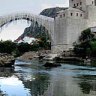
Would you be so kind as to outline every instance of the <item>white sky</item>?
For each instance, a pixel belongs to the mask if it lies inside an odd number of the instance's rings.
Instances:
[[[39,14],[43,9],[53,7],[67,7],[68,5],[69,0],[0,0],[0,16],[9,14],[19,12],[29,12],[33,14]],[[11,23],[13,24],[9,24],[9,26],[4,28],[1,32],[0,35],[0,39],[6,40],[10,39],[13,40],[15,39],[23,33],[25,28],[28,26],[26,22],[23,21],[23,24],[22,21],[18,21],[20,22],[17,22],[17,24]]]

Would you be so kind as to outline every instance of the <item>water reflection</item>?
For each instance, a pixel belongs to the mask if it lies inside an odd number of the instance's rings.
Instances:
[[[17,78],[18,77],[14,75],[14,69],[12,68],[0,68],[0,88],[1,92],[0,90],[0,96],[28,96],[26,95],[30,96],[29,91],[28,89],[25,89],[23,83],[22,85],[22,81]]]
[[[62,66],[57,68],[47,69],[45,69],[40,66],[21,67],[16,66],[15,69],[5,68],[0,68],[0,96],[35,96],[96,96],[96,68],[94,67],[87,67],[74,65],[62,64]]]
[[[96,76],[94,75],[84,75],[77,78],[80,78],[80,82],[79,80],[80,83],[78,83],[81,89],[84,94],[92,94],[96,95]]]
[[[79,83],[79,84],[81,88],[83,93],[88,94],[90,93],[91,87],[90,83],[86,82],[83,82]]]
[[[0,68],[0,96],[6,96],[7,94],[3,92],[1,86],[2,88],[1,83],[4,83],[1,81],[5,76],[6,78],[12,76],[13,74],[14,69],[12,68],[2,68],[4,67]]]
[[[1,67],[0,70],[0,77],[8,77],[13,75],[14,69],[15,68],[7,68]]]
[[[36,70],[33,69],[28,67],[26,68],[27,67],[18,67],[17,69],[17,73],[15,73],[16,77],[17,75],[19,79],[23,81],[22,82],[24,85],[24,87],[30,90],[30,94],[33,96],[40,96],[44,94],[45,90],[47,90],[48,86],[49,86],[50,82],[49,83],[50,75],[49,74],[43,71],[39,71],[41,70],[37,67],[38,68],[35,67]],[[21,69],[23,68],[23,70]],[[25,71],[24,69],[25,68]]]
[[[47,74],[41,74],[39,73],[35,75],[35,80],[31,81],[23,82],[25,87],[29,89],[30,89],[31,93],[32,96],[40,96],[44,94],[45,90],[47,90],[49,83],[49,75]]]

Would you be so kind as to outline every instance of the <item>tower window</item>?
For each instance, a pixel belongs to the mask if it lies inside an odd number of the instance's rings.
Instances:
[[[71,17],[73,14],[74,13],[71,13]]]
[[[82,2],[80,2],[80,5],[82,5]]]
[[[94,4],[93,0],[92,3],[93,4]]]
[[[77,7],[79,5],[77,2]]]
[[[80,14],[80,17],[82,17],[82,14]]]
[[[76,13],[76,16],[78,16],[78,13]]]
[[[75,7],[76,7],[75,3],[74,6]]]

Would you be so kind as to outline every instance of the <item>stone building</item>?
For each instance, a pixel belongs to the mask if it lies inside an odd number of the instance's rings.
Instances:
[[[73,43],[76,41],[78,41],[78,38],[83,30],[87,29],[87,28],[96,26],[96,0],[69,0],[69,8],[66,9],[59,12],[58,12],[57,16],[54,21],[54,44],[52,45],[52,49],[54,49],[54,52],[58,52],[67,51],[73,49]]]

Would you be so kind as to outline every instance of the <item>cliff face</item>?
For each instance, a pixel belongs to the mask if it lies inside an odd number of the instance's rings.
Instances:
[[[37,22],[35,22],[35,25],[31,24],[31,25],[32,26],[25,28],[24,33],[20,36],[18,37],[17,42],[20,38],[20,40],[24,38],[26,36],[37,38],[41,38],[39,37],[48,35],[48,31],[42,26],[39,26]],[[39,14],[42,15],[50,17],[55,18],[58,11],[64,10],[67,8],[54,7],[56,8],[51,8],[45,9]],[[47,32],[47,33],[46,34],[46,32]]]
[[[60,10],[65,10],[67,8],[61,7],[53,7],[55,8],[51,8],[45,9],[39,14],[42,15],[54,18],[57,16],[57,12],[62,11]]]
[[[36,38],[45,37],[46,35],[47,40],[49,38],[48,33],[48,31],[44,28],[46,27],[41,26],[40,27],[36,21],[34,25],[32,23],[30,27],[25,28],[25,29],[23,34],[17,38],[18,39],[14,41],[16,42],[20,42],[19,41],[24,39],[24,37]]]

